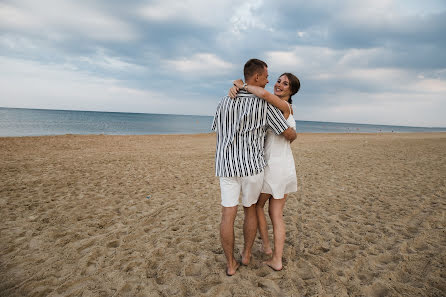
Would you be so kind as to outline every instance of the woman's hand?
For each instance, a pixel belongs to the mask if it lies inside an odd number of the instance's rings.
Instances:
[[[229,90],[228,95],[229,97],[233,99],[235,98],[239,90],[239,88],[235,86],[234,86]]]
[[[241,89],[243,88],[243,84],[244,84],[243,80],[239,79],[234,81],[233,82],[234,86],[239,87],[237,88]]]
[[[243,84],[244,84],[242,80],[240,79],[233,81],[233,85],[235,85],[229,90],[228,95],[230,98],[234,99],[236,96],[239,90],[243,88]]]

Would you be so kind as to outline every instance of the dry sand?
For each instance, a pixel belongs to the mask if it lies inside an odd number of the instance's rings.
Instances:
[[[234,277],[225,276],[225,260],[219,240],[218,228],[220,219],[219,184],[214,174],[215,134],[175,136],[81,136],[73,135],[42,137],[0,138],[1,161],[0,216],[0,296],[446,296],[446,133],[418,134],[303,134],[292,144],[300,191],[289,196],[284,215],[287,229],[283,271],[275,272],[261,263],[267,258],[260,252],[260,240],[256,239],[252,262],[249,266],[240,268]],[[236,256],[242,248],[242,208],[239,209],[236,225]]]

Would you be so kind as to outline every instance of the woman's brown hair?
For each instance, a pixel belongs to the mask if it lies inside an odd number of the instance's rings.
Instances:
[[[291,73],[283,73],[280,77],[284,75],[287,76],[288,79],[290,83],[290,97],[288,100],[289,103],[292,104],[292,99],[291,97],[297,93],[299,91],[300,87],[300,81],[296,76]]]

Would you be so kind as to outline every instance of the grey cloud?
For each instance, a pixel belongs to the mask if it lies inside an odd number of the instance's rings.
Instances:
[[[441,37],[446,30],[446,10],[424,15],[403,15],[398,11],[392,12],[392,16],[375,14],[362,15],[358,11],[358,16],[354,18],[345,14],[347,1],[313,1],[309,2],[293,1],[280,1],[270,4],[269,9],[279,9],[286,7],[282,12],[282,17],[275,18],[275,32],[269,36],[272,44],[280,44],[285,51],[287,46],[301,44],[325,47],[335,49],[346,49],[355,48],[359,49],[382,48],[386,50],[386,56],[374,57],[368,63],[370,67],[398,67],[420,69],[441,69],[446,67],[446,39]],[[297,32],[306,32],[303,36],[299,37]]]

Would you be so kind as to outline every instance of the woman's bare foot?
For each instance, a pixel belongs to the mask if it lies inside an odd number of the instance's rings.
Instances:
[[[272,258],[271,260],[263,262],[265,264],[272,268],[273,270],[278,271],[282,270],[283,268],[282,262],[281,260],[279,261],[275,260]]]
[[[226,275],[229,276],[233,276],[236,272],[240,265],[240,263],[239,263],[234,260],[233,264],[230,268],[229,265],[226,270]]]
[[[249,253],[244,254],[243,252],[241,255],[241,264],[246,266],[247,265],[250,263],[251,255],[251,253],[247,254]]]
[[[272,255],[272,250],[270,246],[262,245],[262,247],[264,254],[269,255],[269,256]]]

